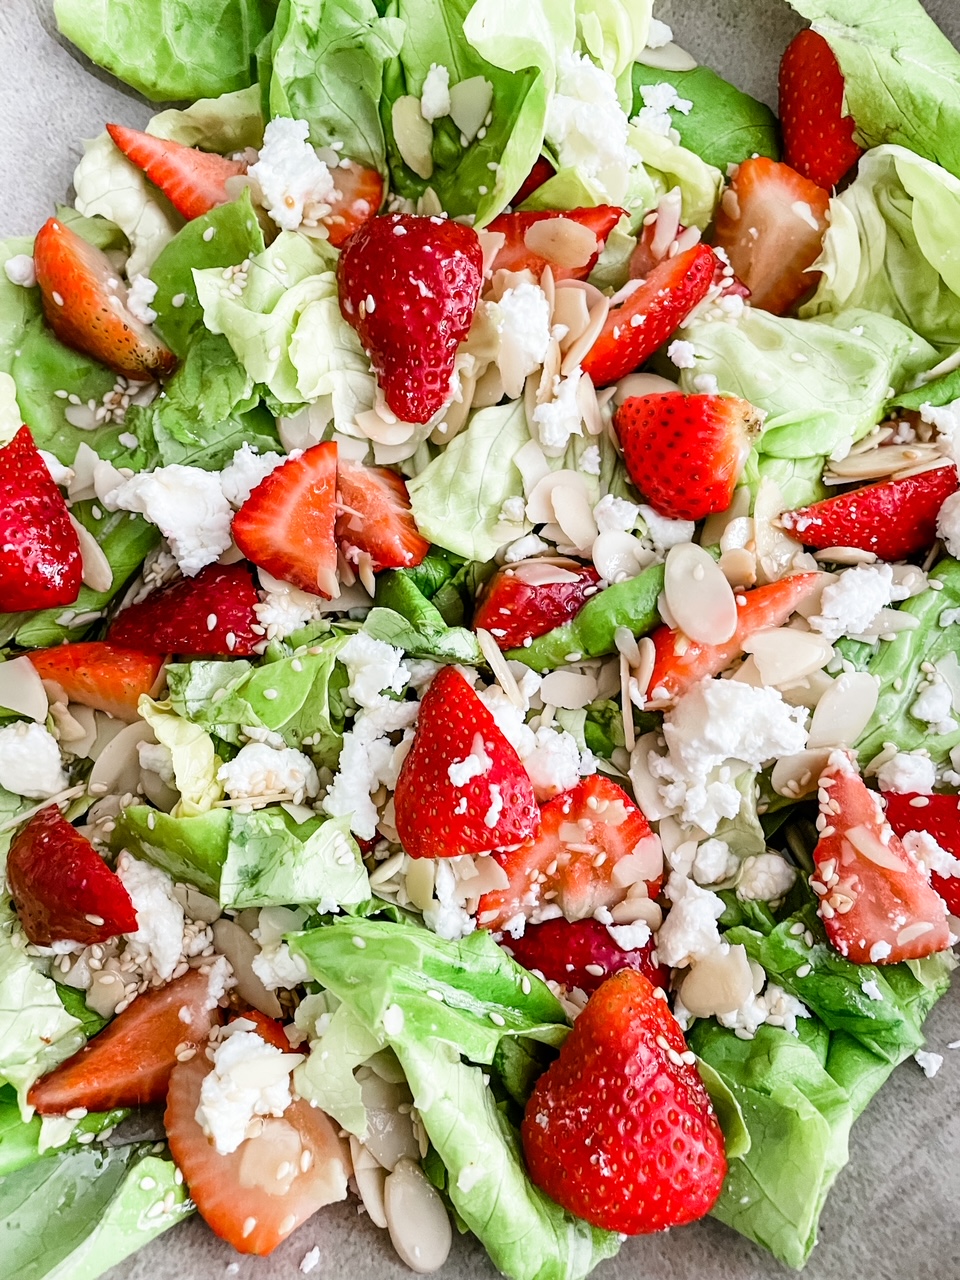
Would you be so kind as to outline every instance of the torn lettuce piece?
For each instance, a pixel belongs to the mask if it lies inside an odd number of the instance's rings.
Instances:
[[[26,1122],[22,1117],[15,1090],[9,1085],[0,1086],[0,1180],[19,1169],[24,1167],[47,1155],[55,1155],[64,1149],[86,1144],[78,1141],[82,1135],[90,1133],[96,1135],[115,1126],[129,1113],[125,1110],[88,1114],[78,1120],[58,1116],[43,1118],[36,1114]]]
[[[692,150],[637,124],[632,124],[629,133],[629,144],[642,162],[643,170],[654,185],[654,205],[661,195],[674,188],[679,188],[681,195],[681,219],[683,223],[705,229],[711,221],[723,189],[724,176],[721,170],[707,163]],[[628,196],[631,214],[642,215],[644,208]]]
[[[143,695],[138,708],[140,716],[149,724],[158,742],[170,752],[176,789],[181,795],[174,811],[174,817],[191,817],[208,811],[223,795],[223,787],[217,780],[217,773],[222,762],[216,753],[213,740],[205,731],[176,712],[168,702],[159,703]]]
[[[264,126],[260,105],[260,87],[254,84],[246,88],[228,92],[214,97],[199,99],[184,109],[170,108],[152,117],[145,130],[155,136],[207,150],[225,154],[249,148],[258,149],[262,143]]]
[[[471,666],[483,664],[483,657],[474,634],[462,627],[447,627],[437,609],[428,601],[424,600],[413,619],[391,609],[380,607],[372,608],[363,622],[363,630],[374,638],[401,649],[412,657],[430,659],[443,663],[459,663]]]
[[[321,912],[331,912],[369,900],[371,890],[358,846],[350,833],[349,818],[309,818],[299,823],[283,807],[272,806],[244,816],[243,824],[235,824],[220,875],[220,900],[222,905],[235,908],[280,906],[292,904],[314,907]]]

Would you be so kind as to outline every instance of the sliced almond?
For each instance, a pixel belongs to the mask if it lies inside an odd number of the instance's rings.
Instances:
[[[82,581],[92,590],[98,592],[108,592],[113,584],[113,570],[100,544],[91,532],[71,515],[69,518],[77,535],[80,547],[82,563]]]
[[[596,389],[592,379],[588,374],[583,373],[578,380],[576,388],[576,402],[587,434],[591,436],[600,436],[606,428]]]
[[[757,558],[753,552],[744,548],[735,548],[722,553],[718,563],[721,571],[733,589],[753,587],[757,580]]]
[[[698,65],[696,59],[674,42],[670,42],[657,48],[645,48],[637,56],[636,60],[643,65],[662,70],[671,71],[686,71],[695,69]]]
[[[602,578],[611,583],[626,581],[637,576],[656,559],[654,553],[643,546],[642,542],[630,533],[613,530],[599,534],[592,546],[590,554],[596,569]]]
[[[119,729],[111,733],[109,740],[97,756],[88,780],[88,789],[92,795],[122,795],[135,793],[140,781],[140,768],[137,747],[141,741],[155,741],[152,729],[143,720],[126,725],[114,720],[110,727],[119,725]]]
[[[542,586],[556,584],[568,584],[580,581],[581,574],[566,567],[556,559],[545,558],[520,561],[510,566],[510,572],[529,586]],[[572,566],[577,562],[568,561]]]
[[[470,142],[475,138],[490,111],[493,100],[493,84],[483,76],[474,76],[450,85],[450,115],[462,135]]]
[[[699,542],[704,547],[720,545],[725,530],[731,522],[750,516],[751,494],[748,488],[742,486],[735,489],[729,508],[725,511],[708,516],[704,522]],[[676,386],[671,384],[663,390],[677,390]],[[630,375],[633,377],[646,375]]]
[[[588,706],[597,699],[597,682],[595,677],[560,668],[545,676],[541,686],[540,693],[544,703],[563,709],[576,710]]]
[[[442,1199],[414,1160],[401,1160],[385,1182],[384,1200],[387,1225],[391,1240],[402,1261],[415,1273],[426,1274],[437,1270],[446,1262],[452,1243],[452,1228]]]
[[[830,753],[828,749],[812,750],[808,749],[792,755],[781,757],[774,766],[771,776],[771,785],[778,794],[795,799],[817,792],[819,779],[827,765]]]
[[[387,1223],[384,1201],[384,1189],[387,1172],[352,1134],[350,1140],[351,1155],[353,1160],[353,1174],[361,1200],[372,1222],[381,1229],[386,1229]]]
[[[556,512],[553,500],[553,493],[556,488],[580,491],[585,501],[588,496],[585,478],[579,471],[565,469],[554,471],[548,471],[534,486],[528,496],[526,510],[527,518],[534,524],[553,522],[556,518]]]
[[[593,515],[592,505],[582,482],[576,485],[559,485],[553,487],[550,495],[554,515],[569,542],[584,554],[588,554],[599,535],[597,525]]]
[[[657,207],[653,238],[650,244],[650,251],[655,261],[665,257],[679,230],[682,207],[682,195],[679,187],[673,187],[661,197]]]
[[[772,686],[795,682],[824,667],[833,656],[833,646],[819,634],[783,627],[759,631],[746,638],[743,643],[744,652],[753,654],[763,683]]]
[[[747,1002],[753,994],[753,975],[745,948],[739,944],[732,946],[722,944],[693,965],[684,978],[680,990],[680,999],[696,1018],[733,1013]]]
[[[711,644],[723,643],[731,639],[737,629],[738,619],[736,600],[730,585],[715,561],[704,549],[692,543],[681,543],[669,549],[665,565],[664,592],[671,613],[680,629],[693,640]]]
[[[879,686],[876,678],[867,672],[848,672],[840,675],[819,701],[813,715],[808,738],[808,747],[812,749],[854,745],[864,731],[876,708],[879,696]]]
[[[46,720],[49,703],[43,681],[29,658],[23,656],[0,663],[0,707],[41,724]]]
[[[576,269],[586,266],[596,254],[599,248],[596,236],[591,229],[578,221],[562,216],[540,219],[529,226],[524,236],[525,247],[533,254],[542,257],[552,264],[561,268]]]
[[[946,464],[937,445],[931,444],[914,443],[909,445],[889,445],[859,454],[848,454],[843,460],[832,460],[823,478],[825,484],[845,484],[855,480],[880,479],[901,471],[930,463]]]
[[[759,484],[754,503],[754,537],[758,568],[758,580],[762,585],[777,581],[793,570],[795,557],[803,552],[802,544],[786,534],[777,521],[785,506],[779,486],[765,476]]]
[[[586,329],[590,322],[590,309],[587,295],[583,290],[567,288],[562,286],[556,288],[552,319],[554,324],[561,325],[566,329],[566,333],[560,341],[561,351],[567,349]]]
[[[433,131],[431,124],[425,120],[421,112],[420,100],[412,95],[403,95],[394,101],[391,115],[394,138],[402,159],[412,171],[425,180],[431,178],[433,171],[433,159],[432,155]]]
[[[647,373],[632,373],[621,379],[616,385],[616,390],[614,396],[614,402],[618,407],[628,398],[662,394],[671,392],[675,392],[679,389],[678,384],[658,375]]]
[[[602,296],[590,310],[590,320],[586,329],[564,353],[560,371],[563,376],[568,376],[579,366],[598,338],[605,324],[609,310],[609,300]]]
[[[216,949],[228,959],[234,971],[237,980],[236,993],[250,1005],[270,1017],[282,1018],[282,1009],[275,992],[268,990],[252,968],[252,961],[259,953],[260,949],[257,944],[237,922],[223,917],[211,925]]]
[[[844,838],[857,852],[870,861],[886,869],[902,872],[905,864],[870,828],[864,825],[858,825],[846,831]]]
[[[483,272],[485,276],[490,273],[493,263],[506,241],[506,235],[502,232],[496,232],[485,229],[477,229],[477,235],[480,242],[483,255]]]

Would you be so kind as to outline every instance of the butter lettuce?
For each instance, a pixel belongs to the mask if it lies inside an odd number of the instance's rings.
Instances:
[[[674,187],[679,188],[681,195],[681,219],[683,223],[705,229],[711,222],[724,185],[724,174],[692,150],[637,124],[632,124],[629,133],[629,144],[641,159],[644,172],[654,185],[654,202]],[[635,194],[627,198],[636,223],[646,210]]]
[[[199,99],[184,109],[171,108],[153,116],[145,130],[155,136],[206,150],[226,153],[241,150],[248,147],[259,148],[263,140],[264,123],[261,111],[259,85],[224,93],[215,97]]]
[[[15,1090],[7,1084],[0,1088],[0,1179],[11,1173],[32,1163],[51,1152],[55,1153],[65,1148],[84,1144],[91,1140],[77,1141],[85,1134],[97,1134],[118,1124],[128,1113],[124,1110],[88,1114],[78,1121],[64,1117],[41,1117],[36,1114],[26,1122],[22,1117]]]
[[[653,0],[575,0],[577,42],[581,51],[588,53],[592,60],[612,74],[618,83],[618,92],[622,106],[629,111],[633,96],[631,73],[641,52],[646,47],[653,7]]]
[[[179,715],[169,704],[158,703],[143,695],[138,706],[139,714],[150,726],[159,743],[167,748],[171,754],[175,785],[181,796],[175,811],[176,816],[195,816],[208,810],[223,796],[223,789],[217,780],[217,772],[222,762],[216,754],[212,738],[198,726]]]

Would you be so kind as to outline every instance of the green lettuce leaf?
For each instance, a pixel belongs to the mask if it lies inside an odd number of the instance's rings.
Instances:
[[[59,31],[91,60],[154,102],[214,97],[252,84],[252,59],[257,46],[270,27],[274,10],[270,0],[194,0],[186,9],[175,0],[150,0],[132,7],[123,0],[55,0],[55,15]]]
[[[171,108],[152,117],[146,131],[156,136],[205,150],[227,153],[250,147],[258,149],[262,143],[264,124],[261,112],[259,85],[247,87],[212,98],[202,98],[184,109]]]
[[[217,772],[222,762],[216,754],[213,741],[209,734],[177,713],[169,703],[159,703],[145,696],[140,699],[139,714],[151,727],[158,742],[170,751],[176,787],[180,794],[180,799],[176,807],[175,816],[196,816],[209,810],[223,795],[223,788],[217,780]]]
[[[633,124],[629,133],[629,144],[642,160],[644,172],[655,188],[653,198],[647,204],[642,195],[642,185],[628,192],[626,206],[631,210],[635,224],[658,198],[674,187],[679,188],[681,195],[681,218],[684,223],[705,229],[711,221],[723,189],[724,176],[721,170],[707,163],[694,151],[646,128]]]
[[[373,637],[403,650],[412,657],[427,658],[444,663],[481,664],[483,660],[479,645],[473,633],[463,628],[449,628],[443,622],[442,617],[428,600],[419,607],[417,620],[410,620],[402,614],[390,609],[376,607],[368,613],[363,625],[363,630]]]
[[[856,136],[866,148],[896,142],[960,175],[960,56],[917,0],[788,0],[794,9],[813,23],[814,29],[827,39],[843,71],[846,110],[857,122]]]
[[[128,1114],[125,1110],[88,1114],[79,1120],[71,1120],[66,1117],[51,1117],[44,1119],[36,1115],[26,1122],[22,1117],[15,1090],[8,1084],[0,1087],[0,1179],[36,1161],[46,1154],[82,1144],[77,1141],[84,1134],[99,1134],[105,1129],[112,1128]],[[51,1135],[54,1139],[54,1145],[50,1144]]]
[[[269,807],[246,816],[242,826],[235,823],[220,877],[220,903],[233,908],[278,906],[292,904],[315,907],[323,913],[370,899],[369,881],[356,844],[349,831],[350,819],[308,819],[300,824],[281,807]]]
[[[224,808],[212,809],[198,816],[176,818],[146,805],[129,805],[120,813],[113,836],[113,847],[118,851],[126,849],[139,858],[147,860],[166,872],[176,881],[190,884],[209,896],[218,898],[221,870],[227,857],[235,823],[244,817]]]
[[[633,85],[631,73],[638,57],[646,46],[653,9],[652,0],[575,0],[577,35],[577,44],[580,50],[589,54],[592,60],[612,74],[618,83],[618,94],[622,106],[629,112],[633,99]]]

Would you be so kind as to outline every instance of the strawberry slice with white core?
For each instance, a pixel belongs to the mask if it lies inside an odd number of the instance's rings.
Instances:
[[[116,147],[159,188],[183,217],[192,220],[231,200],[226,184],[228,180],[246,173],[246,161],[234,160],[117,124],[107,124],[106,128]]]
[[[429,550],[429,543],[418,531],[403,478],[387,468],[371,466],[341,458],[338,462],[337,477],[339,495],[335,537],[348,562],[357,565],[361,555],[369,555],[374,572],[389,568],[409,568],[420,564]]]

